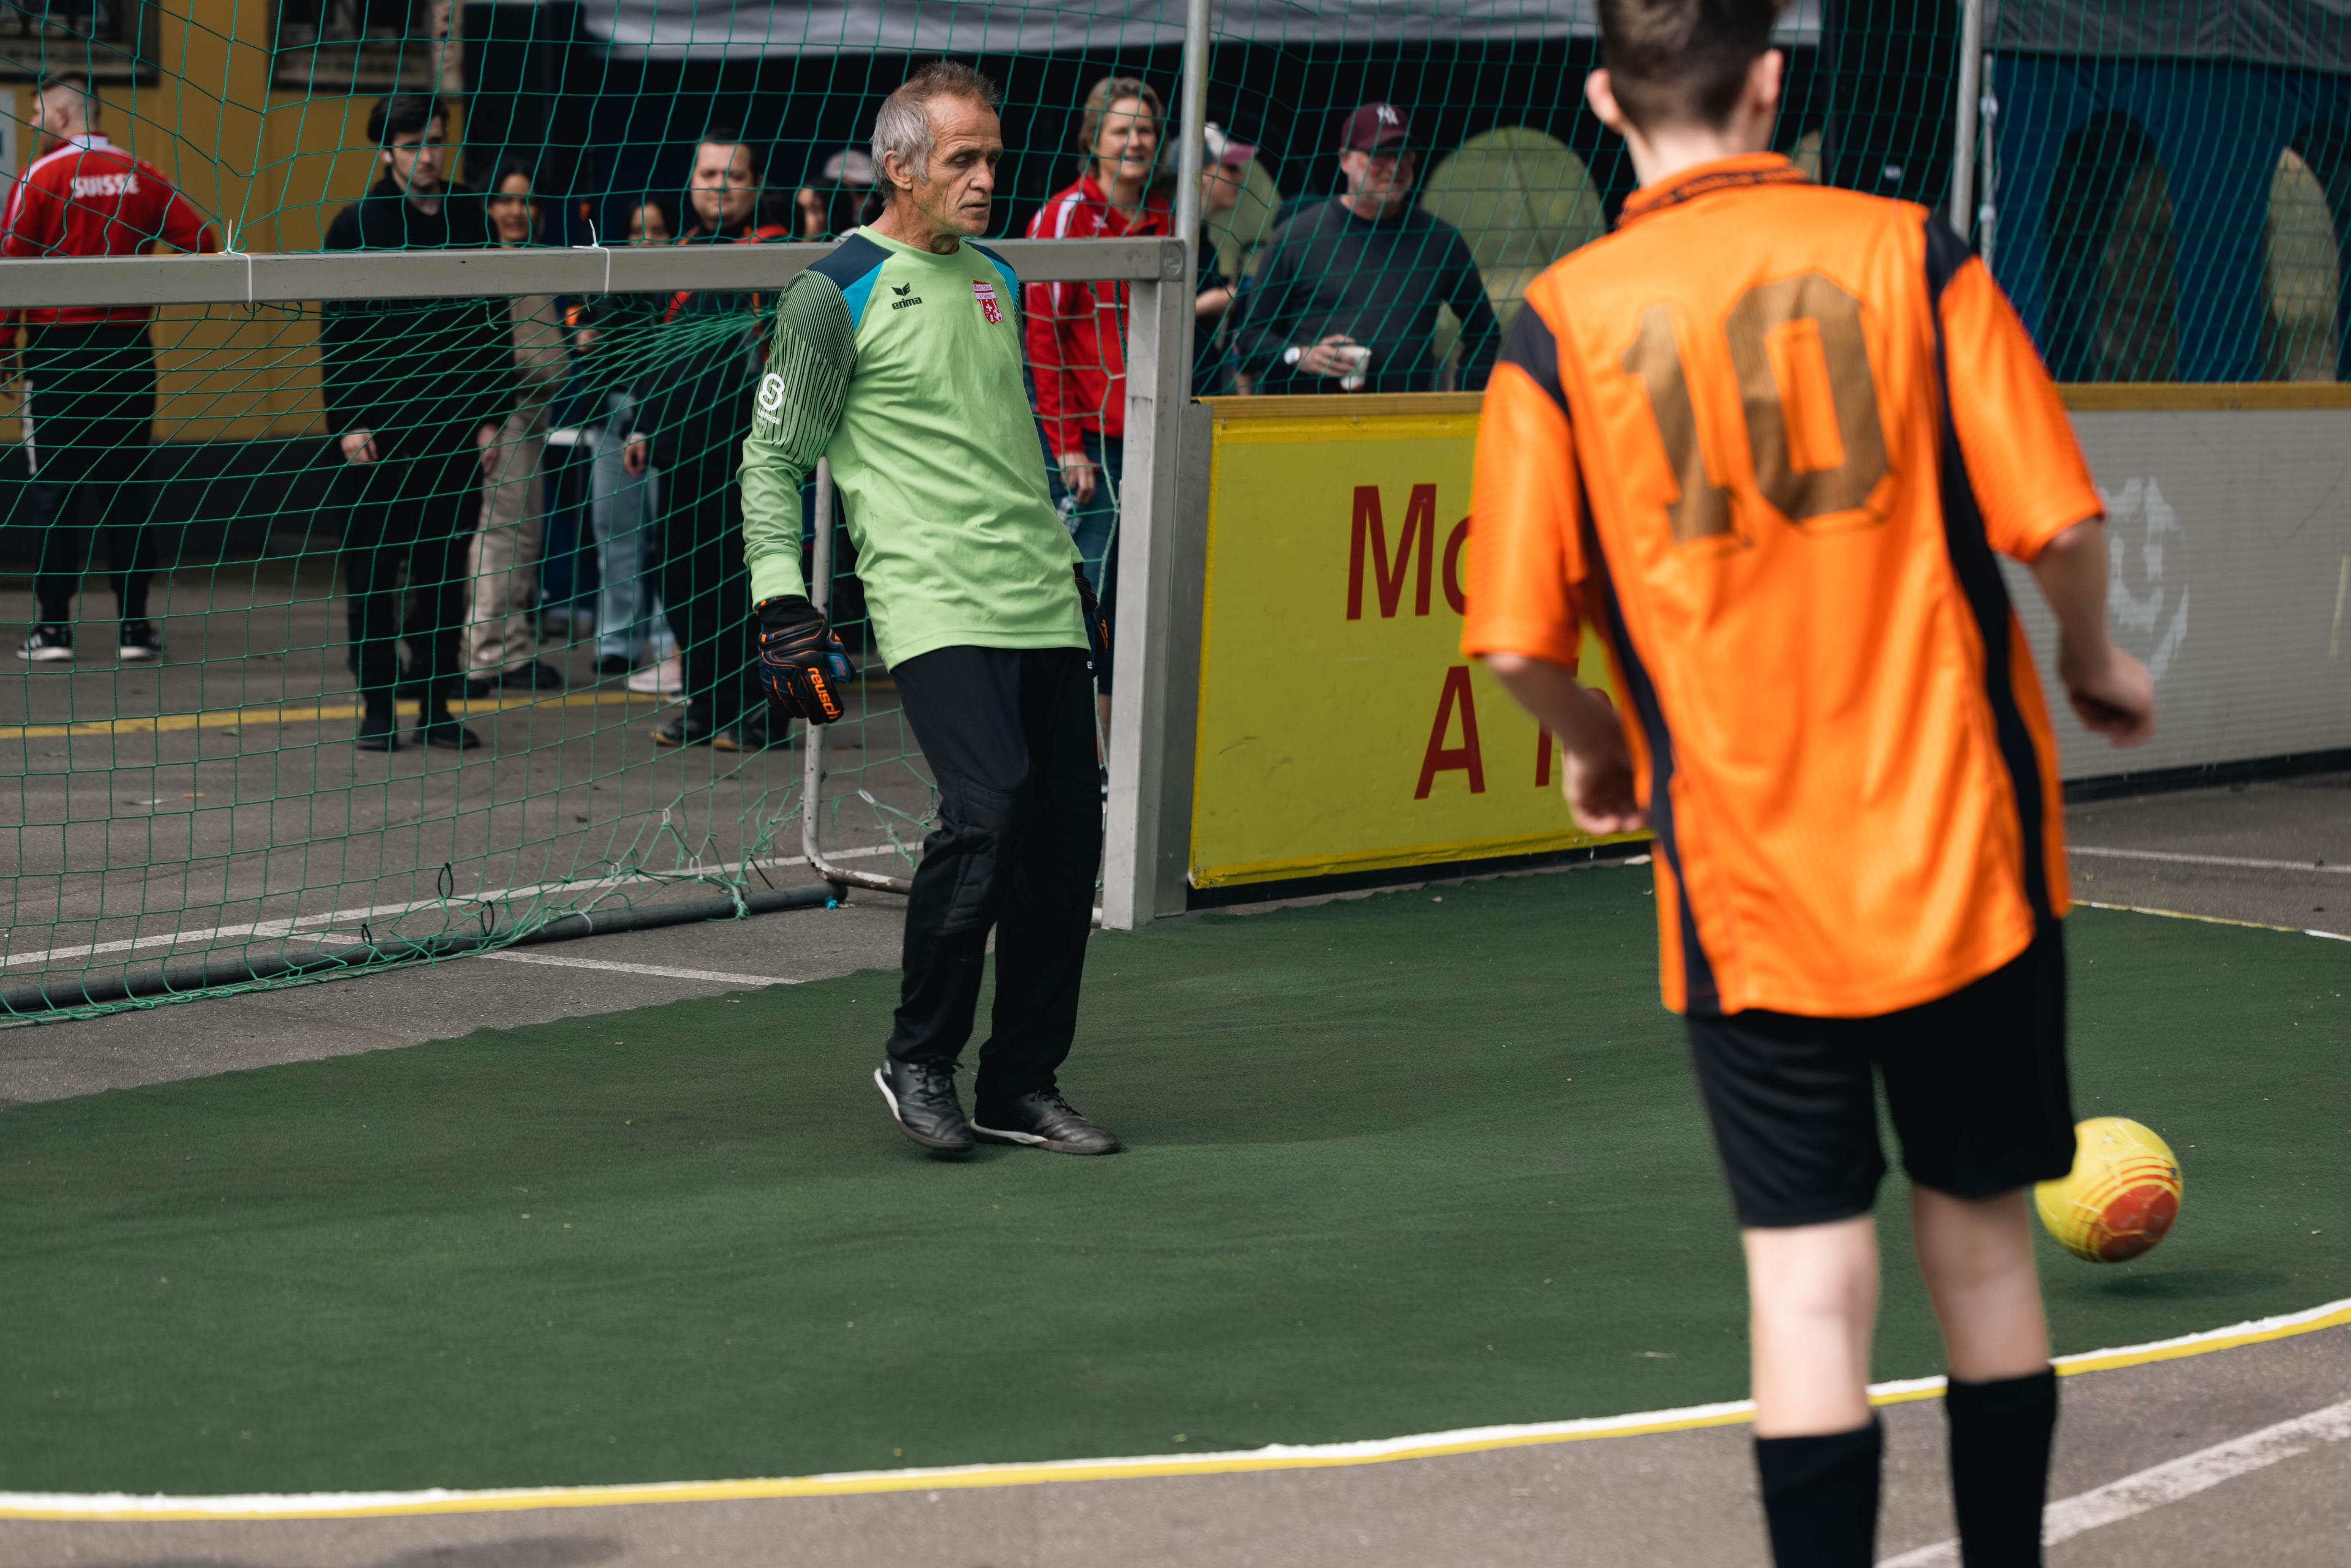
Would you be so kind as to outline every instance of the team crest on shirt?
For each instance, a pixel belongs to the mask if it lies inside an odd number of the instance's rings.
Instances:
[[[1004,319],[995,287],[991,282],[974,279],[973,286],[975,296],[987,322],[991,324],[1000,323]]]

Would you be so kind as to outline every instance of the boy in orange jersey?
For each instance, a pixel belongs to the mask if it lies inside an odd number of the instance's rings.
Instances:
[[[1918,1258],[1948,1344],[1952,1477],[1966,1563],[2036,1564],[2056,1396],[2023,1189],[2071,1166],[2060,919],[2067,906],[2054,749],[2037,680],[1994,557],[2028,562],[2061,627],[2060,678],[2083,721],[2124,746],[2152,733],[2152,685],[2145,668],[2106,641],[2102,509],[2054,388],[2015,314],[1964,242],[1920,207],[1819,186],[1767,148],[1783,77],[1772,0],[1601,0],[1603,64],[1585,87],[1597,115],[1625,138],[1641,185],[1614,234],[1554,265],[1531,287],[1487,391],[1476,471],[1465,644],[1562,744],[1568,802],[1589,831],[1654,828],[1665,1002],[1687,1014],[1700,1086],[1743,1230],[1750,1288],[1756,1455],[1777,1562],[1838,1568],[1872,1562],[1883,1439],[1865,1393],[1879,1268],[1870,1209],[1886,1164],[1876,1138],[1872,1072],[1883,1073],[1912,1187]],[[1624,716],[1574,678],[1584,625],[1609,646]]]

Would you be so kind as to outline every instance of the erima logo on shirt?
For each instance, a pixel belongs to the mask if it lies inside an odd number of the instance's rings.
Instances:
[[[924,300],[918,296],[909,297],[914,285],[910,283],[903,286],[893,286],[893,293],[900,297],[893,301],[891,308],[894,310],[922,304]]]
[[[74,177],[70,183],[71,197],[76,200],[98,196],[118,196],[139,193],[140,186],[136,173],[118,172],[104,174]]]

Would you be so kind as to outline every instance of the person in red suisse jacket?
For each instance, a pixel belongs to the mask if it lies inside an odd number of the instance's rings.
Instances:
[[[1057,473],[1057,500],[1071,526],[1106,622],[1114,626],[1118,553],[1115,525],[1122,476],[1125,390],[1123,350],[1128,308],[1128,287],[1123,282],[1029,284],[1024,290],[1026,341],[1050,471]],[[1157,173],[1165,118],[1161,98],[1140,78],[1112,76],[1094,82],[1084,101],[1078,141],[1081,177],[1045,204],[1028,227],[1031,239],[1169,235],[1174,231],[1170,202]],[[1097,656],[1097,678],[1106,717],[1112,674],[1111,648]]]
[[[124,663],[159,661],[162,647],[147,606],[156,552],[146,513],[145,461],[155,411],[156,371],[150,334],[151,307],[32,308],[11,314],[2,340],[12,353],[21,321],[33,520],[42,536],[35,581],[39,619],[20,647],[22,657],[39,664],[73,659],[72,600],[82,571],[85,530],[77,505],[92,512],[108,553],[118,605],[118,654]],[[207,253],[219,248],[203,216],[154,166],[109,141],[98,129],[100,104],[86,78],[59,76],[43,83],[36,112],[46,147],[11,190],[0,252],[9,257],[137,256],[162,242],[183,251]]]

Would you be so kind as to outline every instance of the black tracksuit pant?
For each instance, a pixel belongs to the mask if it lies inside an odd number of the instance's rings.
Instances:
[[[899,664],[893,670],[904,710],[940,789],[940,821],[925,840],[907,909],[900,1004],[887,1051],[897,1061],[955,1061],[972,1030],[989,930],[997,931],[997,982],[991,1033],[980,1050],[977,1092],[979,1106],[1052,1086],[1073,1037],[1102,844],[1102,821],[1092,676],[1083,649],[1016,650],[959,646],[936,650]]]
[[[147,457],[156,400],[156,371],[147,324],[37,327],[29,330],[25,353],[26,374],[31,382],[26,443],[31,459],[31,522],[40,536],[35,584],[41,622],[68,622],[92,529],[107,552],[120,619],[145,620],[156,552],[147,484]]]
[[[373,464],[347,465],[339,477],[347,507],[342,552],[353,666],[364,701],[391,702],[402,679],[397,644],[404,634],[410,645],[410,676],[430,705],[453,698],[463,673],[461,641],[468,587],[467,550],[480,516],[483,477],[472,424],[455,433],[434,432],[431,440],[391,447]],[[403,594],[415,596],[415,609],[403,618]]]
[[[734,482],[739,447],[724,442],[686,455],[663,470],[664,543],[661,586],[664,606],[683,657],[688,704],[720,727],[733,725],[765,701],[757,679],[747,569],[742,558],[740,494]]]

